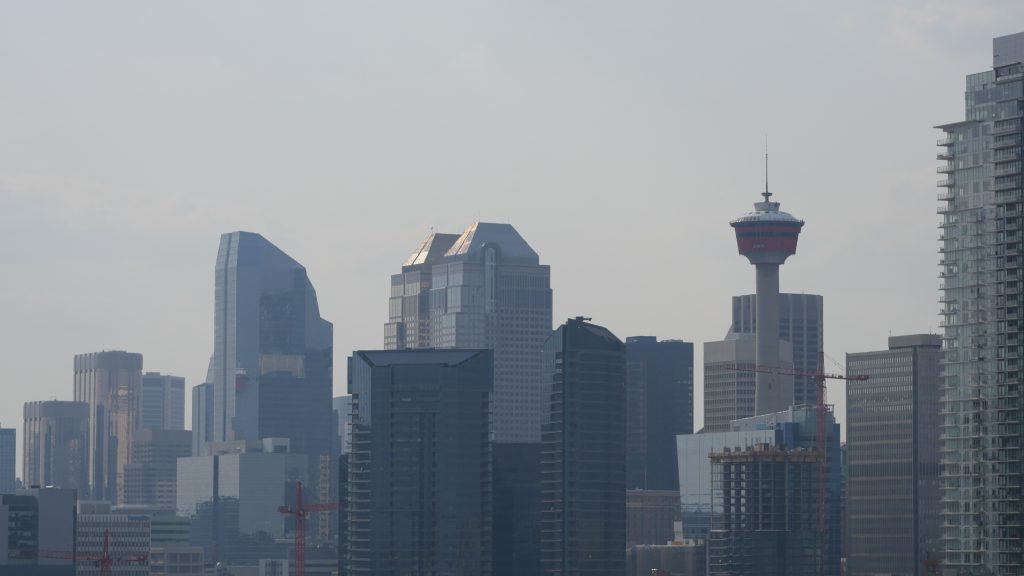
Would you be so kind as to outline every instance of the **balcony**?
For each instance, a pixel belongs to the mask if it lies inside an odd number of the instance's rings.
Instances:
[[[940,180],[936,183],[938,187],[952,187],[955,183],[953,178],[946,178],[948,179]]]
[[[950,173],[956,170],[952,162],[947,164],[936,167],[936,173]]]
[[[936,145],[939,146],[946,146],[951,145],[955,142],[955,138],[951,133],[945,137],[937,140]]]
[[[941,160],[951,160],[953,159],[953,155],[947,151],[945,151],[937,154],[936,159]]]
[[[950,190],[946,190],[948,191],[940,192],[937,196],[937,200],[941,202],[942,201],[948,201],[954,199],[954,193]]]

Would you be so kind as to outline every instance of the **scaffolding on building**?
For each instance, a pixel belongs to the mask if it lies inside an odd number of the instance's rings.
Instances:
[[[818,573],[821,542],[817,535],[818,512],[817,500],[819,452],[806,450],[788,450],[765,444],[759,444],[750,449],[718,452],[709,455],[712,465],[712,514],[708,545],[708,576],[814,576]]]

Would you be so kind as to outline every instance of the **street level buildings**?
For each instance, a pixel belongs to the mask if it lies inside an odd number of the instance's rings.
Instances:
[[[146,372],[142,378],[141,413],[141,427],[146,428],[165,430],[184,430],[185,392],[185,380],[181,377],[151,372]]]
[[[943,544],[946,568],[960,573],[1006,575],[1024,573],[1024,524],[1019,506],[1024,482],[1024,449],[1020,441],[1024,417],[1021,405],[1024,395],[1024,284],[1021,279],[1024,248],[1024,125],[1020,114],[1024,101],[1024,32],[993,39],[993,68],[966,77],[965,118],[939,127],[944,133],[938,142],[939,180],[941,311],[943,316],[942,411]]]
[[[549,421],[543,427],[543,448],[541,464],[541,561],[545,574],[568,576],[620,576],[626,572],[626,352],[624,344],[607,329],[578,316],[569,320],[551,335],[544,348],[546,382],[550,383]]]
[[[89,406],[86,402],[52,401],[25,402],[23,409],[23,481],[26,487],[39,486],[50,486],[77,490],[79,494],[88,494],[88,454]]]
[[[847,354],[846,371],[847,376],[868,376],[867,380],[847,381],[847,534],[848,545],[847,573],[853,576],[884,574],[904,576],[925,576],[925,562],[941,560],[941,500],[939,480],[941,338],[935,334],[889,337],[887,350]]]
[[[89,473],[89,498],[122,503],[124,494],[124,468],[130,463],[132,442],[141,422],[140,404],[143,355],[122,351],[105,351],[74,356],[74,401],[87,403],[89,407],[88,461]]]
[[[490,417],[488,408],[494,379],[493,352],[486,350],[447,349],[443,350],[408,350],[356,351],[350,360],[349,391],[352,396],[351,448],[347,455],[348,469],[345,523],[341,554],[348,575],[393,574],[471,576],[492,574],[492,515]]]
[[[631,489],[678,491],[678,473],[676,465],[676,435],[693,433],[693,344],[676,340],[659,341],[654,336],[636,336],[626,338],[627,374],[627,487]]]

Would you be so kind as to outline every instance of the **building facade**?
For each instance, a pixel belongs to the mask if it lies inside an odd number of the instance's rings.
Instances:
[[[627,374],[627,487],[631,489],[656,490],[678,490],[678,471],[676,465],[676,435],[693,433],[693,344],[676,340],[657,341],[655,336],[637,336],[626,338]]]
[[[89,498],[122,503],[124,490],[124,469],[130,461],[132,442],[141,422],[141,383],[143,359],[141,354],[118,351],[97,352],[74,356],[74,401],[87,403],[89,407],[88,461],[89,475]]]
[[[142,378],[141,415],[141,427],[163,430],[184,430],[185,394],[185,380],[181,377],[151,372],[146,372]]]
[[[215,270],[215,307],[214,350],[207,377],[213,392],[213,430],[207,435],[215,442],[239,440],[255,441],[271,437],[286,437],[291,440],[293,452],[308,454],[329,454],[331,450],[331,411],[333,326],[319,315],[316,293],[304,267],[260,235],[247,232],[234,232],[222,235]]]
[[[186,430],[168,430],[148,428],[140,431],[134,441],[132,463],[125,468],[125,504],[150,506],[159,510],[175,511],[177,503],[177,459],[191,456],[192,443],[191,432]]]
[[[544,346],[546,382],[550,384],[548,421],[543,428],[541,472],[542,511],[541,516],[541,562],[546,575],[623,575],[626,570],[626,356],[625,345],[608,330],[576,317],[555,330]]]
[[[488,350],[424,350],[357,351],[350,360],[349,391],[352,396],[351,449],[347,455],[348,469],[345,524],[341,555],[349,574],[446,574],[454,576],[491,575],[492,560],[492,516],[490,420],[488,407],[494,378],[493,353]]]
[[[78,503],[78,512],[75,536],[75,553],[79,559],[76,575],[81,576],[107,576],[98,562],[106,552],[113,562],[109,572],[109,576],[149,576],[150,532],[150,516],[143,514],[130,514],[115,512],[107,501],[83,501]]]
[[[846,371],[847,376],[868,376],[868,380],[847,382],[847,503],[848,574],[855,576],[886,574],[905,576],[926,575],[924,561],[941,559],[941,505],[939,478],[941,338],[937,335],[890,336],[888,350],[847,354]]]
[[[350,394],[342,396],[333,398],[332,404],[337,433],[336,434],[337,442],[334,454],[339,455],[347,454],[350,441],[350,434],[352,411],[352,398]]]
[[[789,343],[792,351],[792,365],[795,370],[812,373],[819,371],[819,353],[824,350],[823,341],[823,296],[811,294],[779,293],[779,339]],[[731,331],[735,333],[755,333],[757,313],[756,293],[732,297],[732,324]],[[814,405],[817,400],[816,384],[812,376],[795,376],[793,384],[794,396],[792,404],[797,405]]]
[[[42,488],[21,490],[16,494],[0,494],[0,544],[0,574],[7,576],[75,576],[73,554],[75,543],[76,504],[75,489]]]
[[[205,445],[213,441],[213,430],[214,426],[213,419],[214,410],[213,391],[213,383],[203,383],[192,388],[192,402],[191,406],[192,416],[192,455],[197,456],[202,454]]]
[[[431,347],[431,316],[430,291],[432,286],[431,277],[434,265],[440,263],[448,251],[459,237],[459,234],[444,234],[432,232],[402,266],[402,272],[391,277],[391,294],[389,300],[389,319],[385,327],[384,349],[427,348]]]
[[[41,486],[75,489],[81,494],[88,493],[88,426],[89,406],[85,402],[54,401],[25,402],[23,410],[23,480],[26,487]]]
[[[730,332],[723,341],[704,342],[704,425],[701,431],[705,433],[729,431],[731,421],[755,416],[755,391],[756,385],[755,372],[736,370],[737,365],[756,365],[756,336],[748,332]],[[780,364],[785,368],[792,368],[792,347],[787,341],[779,341]]]
[[[0,428],[0,494],[13,494],[18,487],[16,473],[16,428]]]
[[[941,313],[943,317],[942,410],[943,543],[946,567],[964,574],[1020,574],[1024,569],[1024,532],[1018,503],[1024,481],[1023,450],[1019,441],[1024,418],[1021,408],[1024,347],[1024,297],[1022,293],[1020,252],[1024,247],[1024,171],[1021,164],[1024,147],[1021,109],[1024,104],[1024,32],[993,39],[993,69],[967,76],[965,119],[938,127],[945,133],[938,142],[942,191],[938,196],[941,219]]]

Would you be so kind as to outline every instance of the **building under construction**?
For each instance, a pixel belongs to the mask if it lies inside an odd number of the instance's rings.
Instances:
[[[708,576],[815,576],[821,573],[822,545],[818,523],[817,501],[819,473],[817,452],[803,449],[788,450],[767,444],[759,444],[750,449],[716,452],[709,455],[712,467],[712,509],[711,528],[708,539]]]

